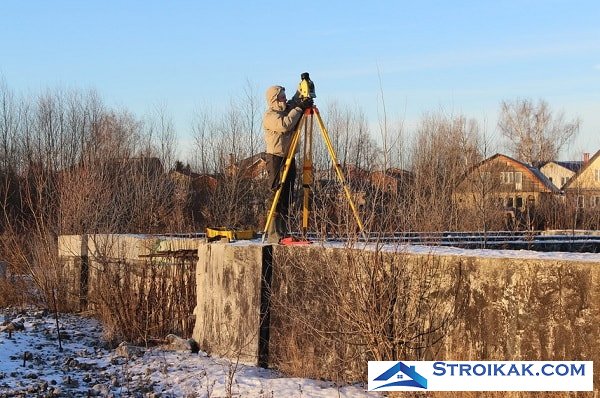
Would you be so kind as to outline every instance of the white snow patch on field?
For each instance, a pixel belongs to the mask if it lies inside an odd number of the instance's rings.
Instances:
[[[286,377],[275,371],[233,362],[222,358],[214,358],[201,353],[167,351],[158,347],[140,350],[139,356],[121,357],[102,343],[102,327],[97,320],[70,314],[59,314],[63,351],[59,350],[55,321],[52,314],[37,310],[0,309],[0,345],[0,397],[25,396],[71,397],[102,396],[125,397],[223,397],[227,396],[244,397],[381,397],[376,393],[367,393],[364,386],[342,386],[326,381]],[[23,325],[24,330],[13,331],[11,338],[5,329],[8,321]]]

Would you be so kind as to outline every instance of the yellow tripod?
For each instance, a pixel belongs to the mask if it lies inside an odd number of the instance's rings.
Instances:
[[[264,243],[271,225],[280,196],[300,140],[301,131],[304,131],[304,143],[302,175],[303,193],[303,210],[302,229],[303,235],[306,235],[308,228],[310,191],[313,179],[312,144],[313,118],[315,115],[323,138],[336,172],[337,177],[341,184],[356,221],[361,232],[363,232],[364,228],[359,216],[358,211],[352,199],[350,191],[338,161],[328,133],[323,122],[318,109],[315,105],[305,110],[293,134],[289,150],[286,156],[283,172],[280,175],[280,182],[268,214],[262,238],[262,242]]]

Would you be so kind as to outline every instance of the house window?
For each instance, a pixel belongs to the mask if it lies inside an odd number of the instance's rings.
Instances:
[[[514,173],[515,189],[517,190],[521,190],[523,189],[522,182],[522,172],[516,172]]]
[[[492,181],[491,178],[491,172],[485,171],[487,172],[483,172],[482,177],[482,182],[485,183],[490,183]]]
[[[595,180],[596,182],[600,182],[600,169],[596,169],[594,170]]]
[[[516,208],[522,208],[523,206],[523,200],[521,196],[517,196],[516,199]]]
[[[585,201],[584,196],[580,195],[578,196],[577,197],[577,207],[580,208],[584,208],[585,206]]]
[[[513,207],[513,199],[512,197],[508,197],[506,201],[506,207],[510,208]]]
[[[590,207],[600,207],[600,196],[592,196],[591,199]]]
[[[569,177],[561,177],[561,187],[565,185],[569,179]]]
[[[500,180],[502,184],[509,184],[514,182],[514,173],[512,172],[501,172],[500,175]]]

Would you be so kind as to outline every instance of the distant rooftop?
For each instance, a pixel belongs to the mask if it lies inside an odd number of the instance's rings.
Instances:
[[[553,163],[555,163],[574,172],[576,172],[583,166],[584,162],[582,161],[556,161]]]

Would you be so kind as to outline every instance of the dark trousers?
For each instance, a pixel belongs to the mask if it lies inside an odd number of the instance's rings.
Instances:
[[[282,216],[284,220],[287,220],[290,204],[293,200],[294,188],[294,184],[296,177],[296,170],[295,159],[293,158],[278,202],[275,210]],[[285,165],[285,158],[277,155],[268,154],[267,163],[267,170],[271,189],[275,192],[278,188],[280,183],[281,175],[284,171]]]

